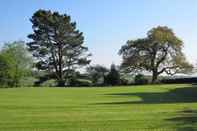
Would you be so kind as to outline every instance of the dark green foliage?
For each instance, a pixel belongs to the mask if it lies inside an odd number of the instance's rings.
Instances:
[[[35,75],[34,75],[37,79],[34,83],[35,86],[40,86],[44,84],[45,86],[44,82],[45,83],[48,81],[55,79],[55,75],[53,74],[49,74],[43,71],[39,72]]]
[[[72,72],[82,66],[89,64],[90,60],[88,60],[89,53],[87,55],[88,48],[83,46],[84,38],[83,33],[76,29],[76,23],[71,21],[71,17],[66,14],[59,14],[58,12],[54,12],[43,10],[39,10],[35,12],[31,19],[33,31],[33,34],[28,35],[28,39],[29,38],[33,40],[27,44],[34,57],[35,57],[37,62],[36,65],[37,69],[46,71],[49,74],[53,74],[57,80],[58,86],[62,86],[69,85],[69,80],[72,75]]]
[[[180,78],[165,78],[161,80],[161,83],[164,83],[168,84],[173,83],[177,83],[181,84],[182,83],[186,83],[190,84],[191,83],[196,84],[197,82],[197,77],[184,77]]]
[[[44,81],[38,86],[45,87],[55,87],[57,85],[56,80],[52,79]]]
[[[92,82],[87,74],[83,74],[79,72],[73,72],[73,74],[71,78],[69,80],[70,85],[68,86],[73,87],[78,87],[87,86],[85,87],[89,86],[88,87],[91,86],[92,86]]]
[[[148,79],[146,78],[145,77],[145,76],[141,74],[137,74],[135,77],[135,84],[140,85],[147,84],[148,83]]]
[[[121,81],[120,78],[119,70],[118,70],[114,64],[112,64],[109,72],[105,78],[105,82],[108,86],[109,85],[115,86],[113,85],[119,85]]]
[[[86,69],[87,71],[87,73],[92,82],[92,84],[96,86],[100,86],[105,84],[105,78],[107,75],[109,71],[107,68],[101,65],[97,65],[95,66],[91,66]]]
[[[119,52],[120,56],[121,54],[123,59],[122,68],[127,72],[137,72],[144,71],[144,70],[152,73],[152,83],[156,82],[159,75],[163,73],[165,73],[169,75],[172,75],[178,73],[186,73],[191,72],[193,66],[187,62],[183,52],[182,53],[183,42],[176,36],[172,30],[167,27],[158,26],[158,27],[152,29],[147,33],[147,37],[135,40],[131,40],[127,41],[126,45],[122,46],[122,47]]]
[[[92,81],[87,79],[81,79],[77,78],[79,79],[71,79],[70,86],[79,87],[88,87],[92,86]]]

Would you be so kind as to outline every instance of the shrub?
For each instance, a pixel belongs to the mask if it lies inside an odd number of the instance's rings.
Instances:
[[[141,74],[137,74],[139,75],[136,75],[134,81],[135,79],[135,84],[140,85],[144,84],[148,84],[148,80],[149,79],[145,78],[145,76]]]
[[[45,87],[55,87],[57,84],[56,80],[52,79],[50,80],[48,80],[42,83],[40,86]]]
[[[87,79],[71,79],[70,84],[72,86],[80,87],[85,86],[92,86],[92,81],[91,81]]]

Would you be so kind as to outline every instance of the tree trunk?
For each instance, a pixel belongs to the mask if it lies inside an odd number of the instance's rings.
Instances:
[[[152,75],[152,79],[151,83],[153,84],[157,82],[158,74],[156,71],[153,71]]]
[[[60,87],[64,87],[65,86],[65,82],[63,76],[64,78],[63,73],[62,63],[63,65],[62,56],[62,45],[63,44],[59,43],[58,50],[58,77],[59,75],[58,86]]]

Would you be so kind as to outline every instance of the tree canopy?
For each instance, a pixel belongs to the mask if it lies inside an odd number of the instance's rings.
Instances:
[[[33,55],[36,59],[36,65],[37,69],[46,71],[54,76],[58,83],[58,86],[64,86],[65,84],[69,85],[69,80],[75,70],[82,66],[89,64],[90,60],[88,58],[91,54],[87,53],[88,49],[87,47],[83,46],[84,40],[83,33],[76,29],[76,23],[71,21],[71,17],[66,14],[59,14],[58,12],[54,12],[43,10],[39,10],[35,12],[31,19],[33,31],[34,32],[27,37],[33,40],[27,44],[30,51],[32,51]]]
[[[111,86],[118,85],[120,84],[120,73],[115,64],[112,64],[109,72],[106,77],[106,84],[109,85],[113,85]]]
[[[0,75],[1,81],[0,83],[5,86],[9,86],[13,87],[13,86],[17,87],[20,86],[20,80],[24,77],[28,75],[31,71],[32,65],[32,59],[26,47],[25,48],[25,43],[22,41],[17,41],[10,43],[6,43],[0,53]]]
[[[192,70],[192,64],[188,63],[182,51],[183,45],[183,41],[177,37],[173,31],[169,28],[165,26],[159,26],[157,27],[152,29],[147,33],[147,37],[138,39],[136,40],[128,40],[126,44],[122,46],[119,52],[120,56],[121,54],[123,59],[122,66],[122,68],[127,72],[145,71],[152,72],[152,83],[156,82],[157,78],[160,74],[165,73],[171,75],[178,73],[188,72]]]

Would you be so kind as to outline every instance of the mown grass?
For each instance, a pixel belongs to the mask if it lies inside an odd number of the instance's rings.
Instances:
[[[24,88],[0,89],[0,130],[3,131],[197,131],[197,88],[190,85],[150,85],[148,86],[115,87],[113,88]]]

